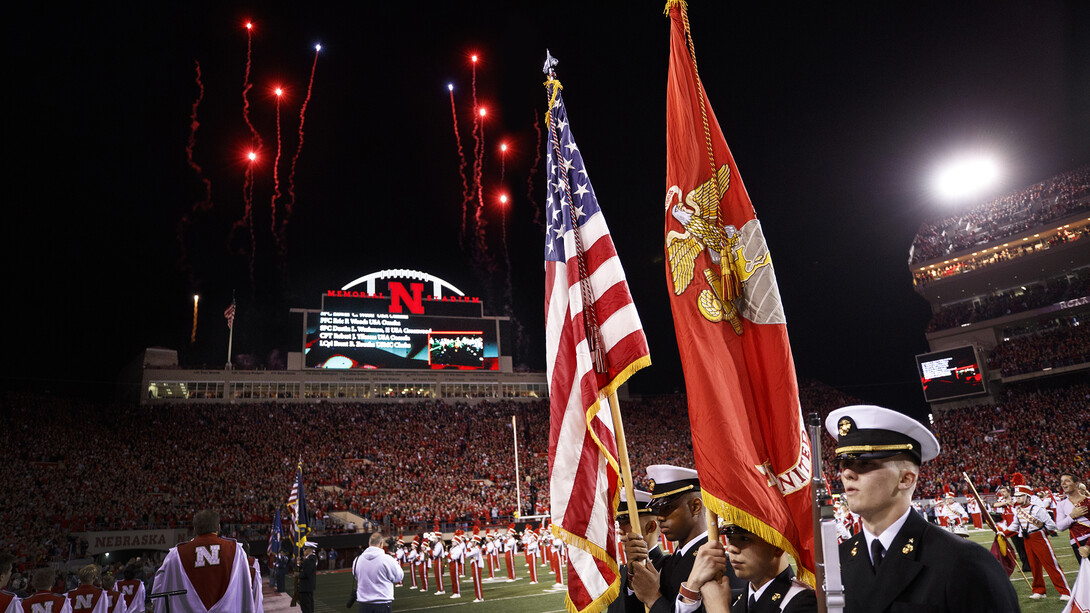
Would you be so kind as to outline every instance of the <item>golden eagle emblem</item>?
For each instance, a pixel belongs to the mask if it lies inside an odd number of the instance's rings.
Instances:
[[[840,436],[845,436],[851,432],[852,425],[852,421],[847,418],[842,418],[838,423],[838,431]]]
[[[708,320],[715,323],[725,320],[731,324],[736,334],[741,335],[743,331],[740,314],[734,301],[742,295],[743,284],[760,267],[772,263],[768,251],[751,261],[746,259],[740,233],[734,225],[720,225],[719,202],[729,189],[730,167],[724,163],[718,170],[714,179],[710,178],[681,198],[681,189],[675,185],[667,191],[666,206],[670,213],[684,228],[684,232],[670,231],[666,235],[667,250],[675,295],[683,295],[694,278],[697,257],[706,250],[712,265],[701,271],[711,289],[703,289],[697,298],[698,311]]]

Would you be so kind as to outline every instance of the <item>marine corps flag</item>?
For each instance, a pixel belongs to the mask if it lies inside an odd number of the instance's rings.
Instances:
[[[573,613],[594,613],[603,610],[620,592],[614,515],[619,496],[619,453],[610,401],[616,389],[638,370],[650,364],[647,342],[615,247],[568,120],[559,82],[553,75],[554,58],[548,58],[545,68],[549,108],[547,112],[547,225],[544,245],[546,350],[550,400],[549,462],[552,532],[567,544],[568,572],[567,609]]]
[[[758,219],[699,78],[684,2],[673,0],[668,4],[672,28],[667,94],[667,187],[664,204],[666,272],[677,339],[686,382],[695,461],[706,506],[716,514],[790,553],[798,561],[800,579],[814,584],[813,537],[811,506],[811,454],[802,416],[786,324],[771,259]]]

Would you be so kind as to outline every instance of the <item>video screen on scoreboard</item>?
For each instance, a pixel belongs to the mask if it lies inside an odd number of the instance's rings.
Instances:
[[[499,370],[499,349],[495,321],[487,318],[450,315],[449,305],[439,315],[389,312],[389,299],[365,299],[361,300],[326,300],[322,311],[308,313],[304,349],[306,367],[312,368],[351,369],[432,369]],[[425,304],[425,309],[438,305]]]
[[[916,360],[925,398],[929,403],[962,397],[983,394],[987,392],[983,371],[973,347],[967,346],[916,356]]]
[[[484,361],[484,340],[481,331],[474,332],[470,331],[458,332],[442,331],[429,334],[429,364],[433,367],[451,366],[475,368],[482,368]]]

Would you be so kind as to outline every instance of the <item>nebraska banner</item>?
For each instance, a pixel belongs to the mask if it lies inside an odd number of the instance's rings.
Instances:
[[[726,521],[738,525],[791,554],[798,563],[800,579],[813,584],[813,541],[810,492],[811,452],[804,426],[786,324],[771,258],[760,224],[698,76],[683,2],[671,2],[671,48],[667,92],[667,188],[665,200],[666,272],[677,339],[686,382],[695,461],[706,505]]]
[[[188,529],[167,529],[163,530],[88,532],[75,534],[88,542],[88,554],[95,555],[102,553],[130,549],[143,549],[167,551],[179,543],[189,539]]]

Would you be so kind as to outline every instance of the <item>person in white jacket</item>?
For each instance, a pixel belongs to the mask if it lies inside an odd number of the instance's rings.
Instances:
[[[403,570],[394,558],[384,552],[382,548],[384,537],[381,533],[376,532],[371,535],[368,548],[353,561],[352,572],[357,583],[356,600],[359,605],[359,613],[391,613],[394,596],[394,585],[402,582],[404,577]]]

